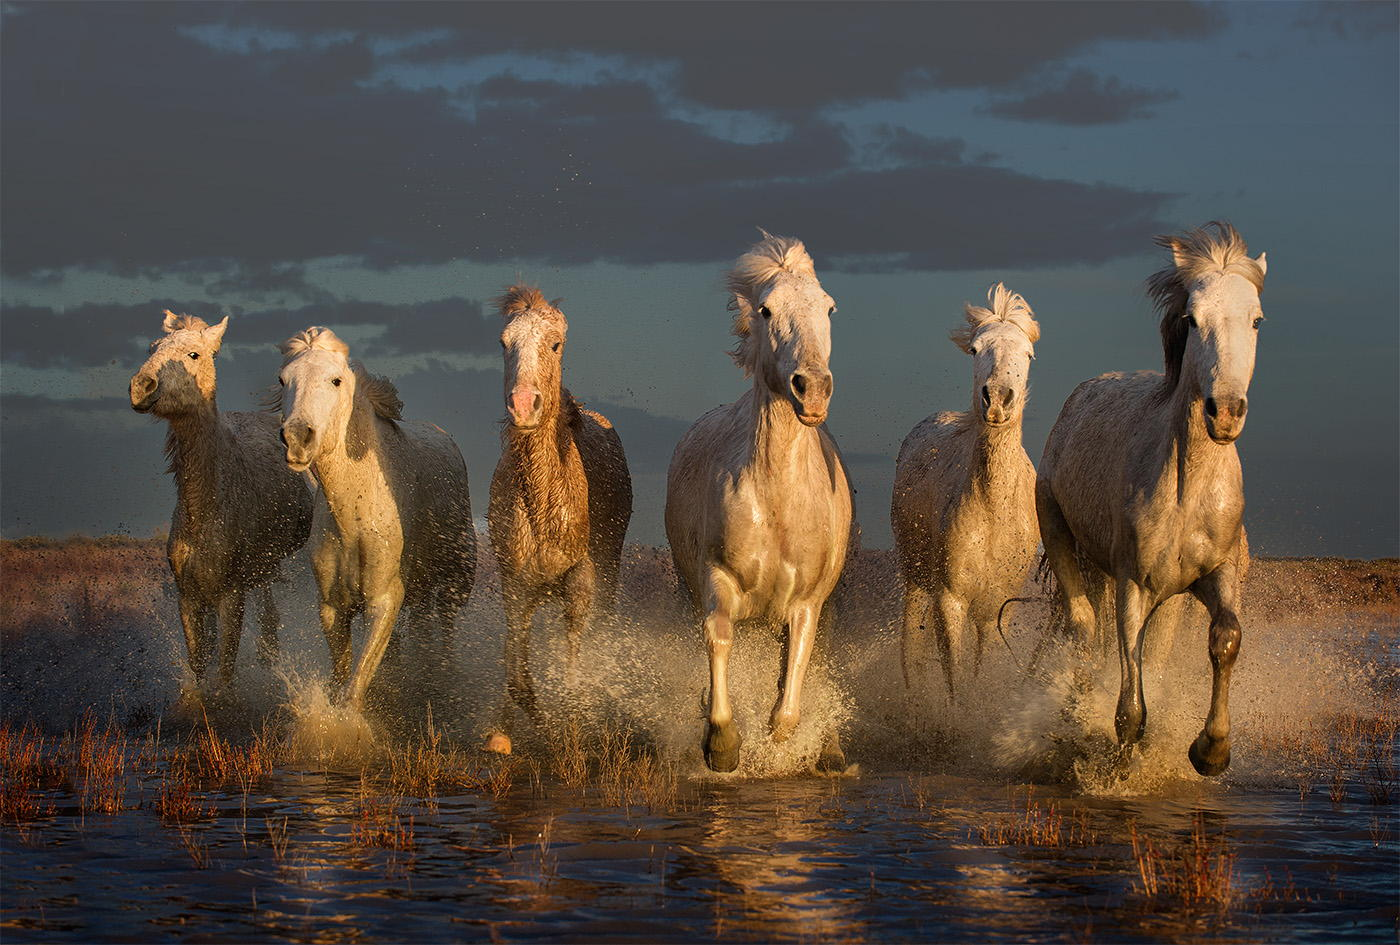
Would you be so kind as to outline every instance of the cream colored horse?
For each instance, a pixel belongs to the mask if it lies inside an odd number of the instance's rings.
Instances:
[[[166,550],[179,596],[179,610],[191,668],[198,680],[204,678],[219,630],[209,625],[216,612],[222,635],[219,678],[226,685],[233,680],[243,623],[246,592],[258,590],[259,654],[268,661],[276,654],[278,617],[269,586],[279,573],[280,562],[305,544],[311,528],[312,498],[300,476],[290,473],[282,459],[276,419],[260,412],[224,413],[217,408],[215,362],[229,319],[212,326],[198,317],[165,311],[162,326],[165,336],[152,343],[149,358],[130,380],[129,393],[133,410],[153,414],[169,423],[165,449],[178,489]]]
[[[1085,642],[1093,635],[1095,619],[1080,565],[1113,581],[1122,679],[1114,726],[1121,745],[1128,747],[1140,740],[1147,720],[1142,688],[1143,630],[1153,611],[1176,594],[1190,591],[1210,612],[1209,652],[1213,668],[1212,697],[1204,728],[1189,749],[1190,761],[1203,776],[1223,773],[1230,760],[1229,681],[1242,638],[1237,614],[1239,578],[1243,561],[1243,480],[1235,441],[1244,427],[1261,312],[1260,299],[1266,268],[1265,255],[1252,260],[1240,235],[1228,224],[1214,223],[1157,242],[1172,252],[1173,263],[1150,279],[1149,290],[1159,309],[1166,373],[1108,374],[1081,384],[1066,402],[1047,440],[1037,483],[1037,503],[1044,546],[1062,594],[1072,630]]]
[[[669,467],[665,516],[667,534],[675,564],[702,615],[711,671],[708,730],[704,744],[706,762],[716,771],[733,771],[738,765],[741,738],[730,707],[727,672],[735,622],[748,619],[786,624],[788,638],[782,692],[769,723],[773,740],[787,740],[799,721],[801,690],[822,609],[841,575],[851,532],[853,495],[833,438],[823,427],[832,393],[830,318],[835,304],[818,282],[812,261],[800,241],[766,235],[738,260],[728,278],[737,344],[733,357],[754,380],[752,389],[736,403],[714,409],[697,421],[679,442]],[[823,751],[822,767],[841,766],[839,744],[833,739]]]
[[[562,384],[562,362],[568,325],[563,313],[534,287],[515,285],[497,301],[505,323],[501,336],[507,420],[502,433],[502,453],[491,484],[488,518],[490,540],[501,570],[503,604],[507,617],[506,666],[508,698],[535,716],[539,715],[528,663],[529,638],[534,611],[549,596],[561,597],[567,622],[569,679],[576,673],[580,644],[597,609],[611,610],[615,603],[622,546],[632,509],[631,481],[620,437],[603,415],[583,408]],[[509,737],[495,732],[487,747],[509,752]]]
[[[286,464],[295,471],[309,471],[319,485],[313,529],[312,562],[320,593],[320,612],[331,655],[335,683],[358,710],[388,646],[401,606],[437,628],[446,659],[456,614],[471,590],[475,567],[475,535],[471,517],[466,466],[448,434],[432,424],[403,421],[397,390],[387,379],[371,376],[359,362],[348,360],[348,347],[327,328],[311,327],[284,342],[280,405]],[[351,620],[361,610],[366,614],[369,636],[351,677]]]
[[[965,306],[966,325],[952,332],[954,343],[973,358],[973,394],[971,411],[937,413],[920,422],[904,440],[897,460],[890,520],[905,586],[903,633],[903,670],[907,687],[927,685],[926,640],[930,623],[939,648],[950,700],[955,698],[963,660],[962,632],[968,624],[975,630],[973,676],[980,666],[985,639],[1005,601],[1019,593],[1035,560],[1039,540],[1035,503],[1035,471],[1022,445],[1022,423],[1034,343],[1040,338],[1039,326],[1024,299],[998,282],[988,290],[989,307]]]

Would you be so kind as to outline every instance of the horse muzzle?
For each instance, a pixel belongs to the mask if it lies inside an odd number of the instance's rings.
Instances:
[[[279,434],[285,448],[285,457],[289,468],[296,472],[303,472],[309,469],[316,457],[317,436],[316,431],[304,422],[293,420],[283,424]]]
[[[1233,443],[1241,434],[1245,425],[1247,410],[1247,399],[1243,397],[1230,397],[1206,397],[1203,407],[1203,415],[1208,435],[1216,444],[1227,445]]]
[[[815,427],[825,422],[834,386],[833,376],[825,368],[810,366],[801,369],[791,374],[788,380],[790,394],[797,419],[806,426]]]
[[[159,398],[159,382],[155,377],[145,374],[139,374],[132,377],[129,387],[129,392],[132,409],[139,413],[147,413],[152,410]]]

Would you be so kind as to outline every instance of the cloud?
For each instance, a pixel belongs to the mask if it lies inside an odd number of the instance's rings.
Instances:
[[[1145,88],[1125,85],[1116,77],[1100,77],[1085,69],[1077,69],[1060,78],[1057,82],[1040,87],[1033,86],[1021,96],[996,100],[985,108],[985,112],[1007,118],[1071,125],[1113,124],[1152,116],[1151,106],[1175,100],[1179,96],[1174,90]]]
[[[717,262],[731,256],[757,223],[802,236],[833,259],[864,268],[1003,266],[1102,259],[1139,249],[1167,195],[1055,180],[963,162],[964,143],[890,127],[880,148],[885,167],[865,167],[843,130],[811,109],[777,118],[767,140],[735,141],[676,115],[652,86],[622,78],[581,85],[497,75],[458,90],[401,88],[373,70],[379,34],[260,49],[256,56],[209,44],[180,25],[213,19],[287,21],[301,30],[339,10],[143,5],[120,7],[53,5],[6,17],[0,91],[6,123],[0,153],[8,182],[0,198],[4,272],[23,275],[77,265],[129,272],[219,266],[231,274],[212,286],[325,300],[305,287],[298,265],[310,259],[339,255],[382,267],[467,259],[587,263]],[[626,6],[607,18],[566,5],[523,26],[514,7],[348,7],[341,31],[393,23],[393,35],[428,28],[434,18],[482,20],[479,31],[449,34],[462,56],[515,28],[504,48],[566,49],[565,23],[580,22],[580,46],[640,56],[648,49],[699,63],[696,37],[715,34],[716,8],[678,8],[673,31],[645,32],[659,9]],[[1049,45],[1068,49],[1111,36],[1177,35],[1210,26],[1198,8],[1108,5],[1094,27],[1063,13],[1048,19]],[[815,7],[793,21],[794,36],[848,29],[843,56],[878,38],[863,19]],[[1077,238],[1048,248],[1035,241],[1073,221]],[[829,66],[866,91],[876,91],[838,56]],[[742,7],[747,26],[777,17],[774,7]],[[981,222],[999,212],[1019,220],[1010,234]],[[869,23],[894,22],[916,14],[883,8]],[[977,30],[987,14],[957,8]],[[1018,10],[1036,22],[1047,18],[1033,6]],[[581,22],[611,20],[609,30]]]
[[[161,312],[166,309],[200,315],[211,322],[227,314],[231,316],[225,345],[263,344],[273,346],[310,325],[382,327],[382,331],[359,346],[356,355],[399,355],[441,352],[495,354],[499,335],[498,318],[484,313],[480,301],[457,297],[409,304],[391,304],[353,300],[317,302],[294,308],[274,308],[248,311],[205,300],[156,299],[129,305],[89,303],[61,311],[42,306],[14,305],[0,306],[0,345],[5,361],[38,368],[86,367],[144,359],[146,345],[161,335]]]

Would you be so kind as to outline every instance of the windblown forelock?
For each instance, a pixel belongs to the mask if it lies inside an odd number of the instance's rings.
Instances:
[[[738,258],[726,277],[726,288],[730,295],[728,308],[733,314],[732,332],[739,340],[730,354],[738,365],[744,368],[746,375],[751,374],[754,354],[749,343],[753,314],[760,299],[784,273],[816,279],[814,263],[801,240],[771,235],[761,230],[763,238]]]
[[[322,350],[336,353],[348,357],[348,346],[328,328],[317,326],[312,326],[294,335],[280,345],[280,350],[284,357],[284,365],[303,353],[314,350]]]
[[[562,298],[547,300],[536,286],[524,284],[516,284],[507,288],[503,294],[493,299],[492,303],[507,323],[516,317],[527,313],[564,323],[566,319],[559,307],[563,302]]]
[[[1179,381],[1189,330],[1184,318],[1191,286],[1202,278],[1212,273],[1236,274],[1244,278],[1262,295],[1265,273],[1258,261],[1248,256],[1248,246],[1235,228],[1228,222],[1212,221],[1199,228],[1192,228],[1179,235],[1160,235],[1153,240],[1158,245],[1173,252],[1173,262],[1148,278],[1146,289],[1160,317],[1159,327],[1163,346],[1166,381],[1165,390],[1174,389]]]
[[[976,306],[966,302],[964,309],[965,325],[954,329],[949,336],[959,348],[969,353],[976,336],[983,330],[995,324],[1009,324],[1021,330],[1031,343],[1035,344],[1040,339],[1040,328],[1031,308],[1022,295],[1010,291],[1003,283],[998,282],[988,289],[988,306]]]

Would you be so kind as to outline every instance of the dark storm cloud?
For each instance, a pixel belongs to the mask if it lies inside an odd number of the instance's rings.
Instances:
[[[830,4],[749,3],[725,8],[706,3],[476,4],[241,5],[221,12],[226,21],[309,32],[344,29],[385,36],[442,31],[434,41],[407,47],[401,57],[416,62],[451,61],[494,53],[561,54],[583,51],[675,66],[678,94],[698,103],[724,109],[814,109],[835,103],[897,98],[916,88],[1000,88],[1012,85],[1043,67],[1107,41],[1194,39],[1215,33],[1226,24],[1222,12],[1198,3],[1138,3],[947,2]]]
[[[1076,69],[1052,84],[1040,83],[1034,89],[1017,97],[998,100],[986,107],[986,112],[1007,118],[1072,125],[1112,124],[1152,116],[1151,106],[1177,99],[1179,93],[1165,89],[1151,89],[1125,85],[1115,77],[1100,77],[1085,69]]]
[[[670,30],[642,29],[662,8],[543,8],[527,16],[516,7],[289,5],[227,8],[179,5],[49,5],[5,17],[2,96],[6,127],[0,150],[9,185],[0,197],[5,272],[22,274],[79,264],[135,271],[235,260],[234,278],[260,291],[297,291],[299,261],[340,254],[376,265],[527,258],[555,263],[714,261],[730,256],[755,224],[799,234],[830,256],[867,268],[998,266],[1098,260],[1139,248],[1167,195],[1053,180],[961,162],[965,144],[890,128],[884,148],[898,168],[862,166],[842,131],[813,112],[784,114],[772,140],[739,143],[669,114],[650,87],[623,79],[584,86],[498,77],[463,91],[411,90],[376,81],[369,36],[248,54],[211,47],[178,25],[232,19],[285,21],[300,28],[373,28],[396,35],[446,19],[472,25],[454,39],[485,52],[501,48],[576,48],[677,57],[699,76],[741,73],[700,54],[697,35],[718,40],[716,8],[678,8]],[[874,23],[898,60],[918,15],[932,38],[943,15],[965,17],[974,31],[993,29],[980,7],[883,7],[866,19],[843,7],[808,7],[811,17],[780,17],[776,7],[733,8],[747,26],[729,39],[749,50],[753,23],[790,21],[791,38],[852,30],[839,44],[848,58]],[[1048,47],[1067,51],[1106,37],[1182,35],[1211,28],[1211,16],[1192,6],[1098,5],[1096,19],[1077,7],[1048,16],[1035,6],[1006,6],[1002,14],[1045,26]],[[1025,73],[1025,58],[988,47],[998,64],[977,81]],[[862,68],[848,68],[833,45],[828,69],[874,95]],[[978,223],[987,215],[1015,214],[1019,227],[997,232]],[[1084,238],[1039,243],[1071,218]],[[940,81],[975,85],[970,61]],[[721,91],[687,92],[681,92],[722,104]],[[802,86],[799,75],[777,84]],[[562,25],[578,21],[577,38]]]
[[[409,304],[391,304],[352,300],[318,302],[299,307],[247,311],[204,300],[155,299],[132,305],[89,303],[62,311],[31,305],[0,306],[0,348],[4,361],[34,367],[89,367],[111,363],[127,363],[143,357],[147,343],[161,336],[162,309],[200,315],[212,324],[227,313],[231,317],[224,344],[278,344],[296,332],[311,325],[342,326],[383,326],[383,333],[364,342],[356,354],[373,355],[424,354],[438,351],[496,353],[500,320],[483,312],[481,302],[460,297]]]

